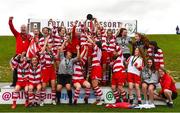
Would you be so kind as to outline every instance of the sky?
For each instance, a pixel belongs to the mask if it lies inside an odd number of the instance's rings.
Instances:
[[[13,21],[16,29],[18,30],[22,24],[27,24],[28,18],[47,19],[51,18],[55,19],[70,20],[75,20],[79,19],[86,18],[86,15],[90,13],[94,16],[99,19],[110,20],[138,20],[138,32],[149,34],[175,34],[175,29],[178,24],[180,27],[180,0],[0,0],[0,35],[12,35],[8,25],[8,18],[13,15],[14,19]]]

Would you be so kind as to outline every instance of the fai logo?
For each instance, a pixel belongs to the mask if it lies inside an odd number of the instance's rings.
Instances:
[[[39,22],[31,22],[30,25],[30,32],[33,32],[34,29],[36,29],[40,30],[41,26],[41,23]]]

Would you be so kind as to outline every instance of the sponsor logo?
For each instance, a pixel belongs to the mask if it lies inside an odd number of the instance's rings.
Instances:
[[[9,92],[4,92],[2,95],[2,99],[5,101],[7,101],[11,99],[11,93]]]
[[[114,97],[113,93],[111,92],[113,91],[110,91],[106,93],[106,98],[108,101],[112,101]]]

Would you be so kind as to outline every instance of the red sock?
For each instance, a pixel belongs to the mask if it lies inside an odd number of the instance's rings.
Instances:
[[[46,97],[46,90],[44,89],[43,88],[40,94],[41,95],[40,98],[41,96],[41,101],[44,101]]]
[[[74,93],[74,99],[76,102],[79,97],[80,91],[81,90],[78,90],[76,89]]]
[[[28,97],[29,103],[33,103],[34,101],[34,96],[33,92],[29,91],[31,92],[28,92]]]
[[[56,100],[56,90],[52,90],[51,92],[52,100]]]
[[[89,98],[90,94],[90,92],[91,88],[86,88],[85,91],[85,98]]]
[[[113,94],[116,100],[119,100],[120,99],[119,94],[120,93],[116,90],[112,92],[114,93]]]
[[[35,102],[38,103],[39,103],[40,97],[40,92],[38,91],[36,91],[35,98]]]

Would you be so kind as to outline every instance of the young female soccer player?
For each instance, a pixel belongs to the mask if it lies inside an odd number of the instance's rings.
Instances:
[[[59,52],[58,52],[60,56],[57,57],[60,57],[60,61],[58,73],[57,78],[57,93],[56,91],[57,99],[57,103],[60,103],[61,93],[62,87],[66,87],[69,100],[69,104],[72,104],[72,91],[71,86],[73,71],[73,66],[74,62],[76,62],[79,58],[79,51],[80,47],[78,46],[76,47],[77,51],[77,57],[73,58],[72,57],[72,53],[70,51],[66,51],[66,53],[64,56],[64,50],[63,52],[64,46],[65,45],[67,41],[66,39],[60,48],[59,47]]]
[[[83,67],[85,64],[87,60],[87,50],[88,52],[87,48],[89,47],[84,47],[84,49],[81,54],[80,57],[80,59],[76,62],[75,62],[73,67],[74,69],[74,73],[72,77],[72,82],[75,88],[74,95],[74,104],[77,104],[77,102],[80,92],[81,87],[84,86],[85,88],[85,96],[84,100],[87,105],[88,103],[88,99],[90,95],[90,87],[91,87],[90,83],[86,80],[85,79],[84,71]]]
[[[131,55],[129,45],[132,44],[132,38],[128,36],[127,35],[127,29],[123,28],[122,27],[119,31],[119,32],[116,37],[116,40],[117,44],[121,47],[123,54],[124,58],[127,60]]]
[[[119,94],[121,94],[123,101],[127,101],[126,94],[126,93],[123,87],[125,82],[126,77],[124,64],[123,63],[123,56],[122,52],[120,48],[120,46],[116,45],[115,47],[115,51],[113,53],[114,57],[113,55],[113,59],[111,63],[112,67],[113,74],[112,75],[111,87],[115,98],[116,99],[116,103],[120,102],[120,98]]]
[[[132,56],[127,60],[128,64],[127,70],[128,74],[127,81],[128,81],[129,89],[129,95],[130,103],[133,104],[133,98],[134,100],[132,92],[134,85],[135,87],[136,92],[138,103],[139,104],[141,104],[141,100],[140,89],[141,80],[140,73],[143,68],[144,64],[143,66],[144,59],[143,61],[144,57],[142,50],[140,48],[136,48],[134,52],[134,55]]]
[[[165,69],[161,68],[159,68],[158,73],[159,71],[160,80],[161,88],[162,88],[160,92],[159,93],[160,97],[164,98],[165,100],[166,98],[167,106],[171,108],[173,107],[173,100],[177,98],[178,94],[177,95],[177,90],[175,84],[175,80],[167,73]]]
[[[150,108],[155,108],[154,101],[154,91],[156,88],[156,86],[158,82],[158,74],[155,68],[155,64],[153,59],[152,58],[148,58],[147,61],[145,68],[143,69],[141,73],[142,83],[142,91],[144,95],[145,105],[144,103],[145,107]]]
[[[95,43],[90,37],[92,36],[88,36],[88,41],[92,43],[94,47],[93,49],[92,58],[92,68],[90,77],[91,79],[93,89],[95,93],[96,99],[96,100],[95,104],[97,105],[101,105],[103,104],[102,97],[101,99],[102,93],[103,95],[101,88],[100,90],[99,84],[98,86],[100,80],[102,80],[102,68],[100,64],[101,58],[102,53],[100,47],[101,49],[101,43],[97,42]]]
[[[28,71],[29,63],[28,65],[27,60],[25,56],[25,52],[22,52],[24,53],[18,55],[14,58],[11,61],[13,68],[16,68],[17,70],[17,82],[15,88],[13,92],[12,99],[13,99],[13,103],[11,107],[13,109],[17,108],[16,107],[16,101],[19,96],[19,95],[21,88],[24,88],[25,100],[26,98],[25,103],[25,107],[29,106],[28,105]]]
[[[28,74],[29,79],[28,86],[29,90],[28,92],[29,102],[29,106],[36,106],[40,104],[40,95],[42,86],[41,83],[41,72],[45,62],[44,63],[44,59],[41,58],[36,55],[32,57],[31,62],[29,68],[29,76]],[[37,89],[36,90],[36,91],[33,90]]]
[[[156,41],[150,41],[148,50],[147,51],[147,55],[148,57],[152,57],[153,58],[155,62],[155,66],[157,70],[161,67],[164,68],[164,61],[163,52],[161,48],[159,48]]]
[[[53,105],[56,105],[56,80],[55,82],[56,78],[54,63],[55,59],[55,54],[52,49],[52,44],[50,43],[47,42],[49,41],[46,41],[44,46],[41,52],[41,54],[43,58],[45,61],[44,66],[42,70],[42,84],[41,99],[42,99],[40,105],[40,106],[44,106],[44,101],[46,94],[46,87],[49,82],[50,82],[51,86],[51,90],[52,102]]]

